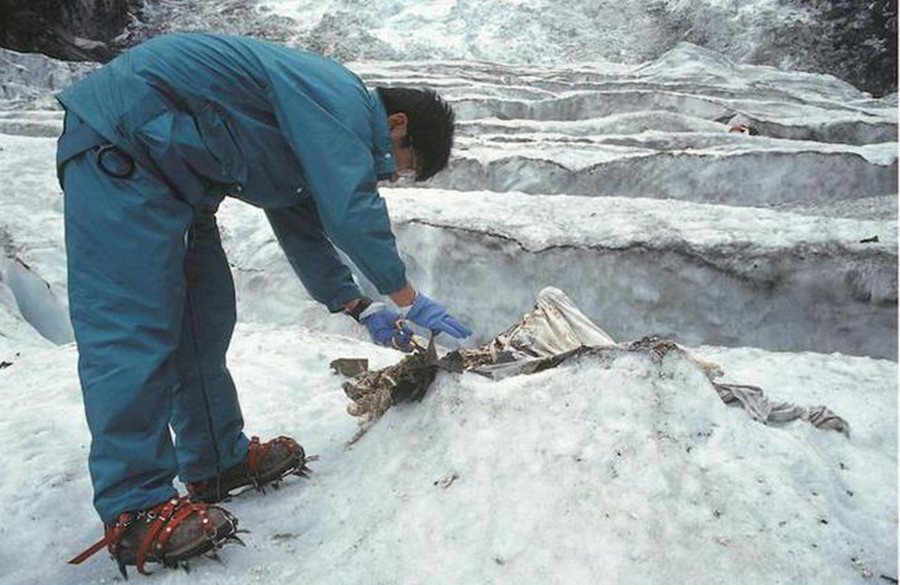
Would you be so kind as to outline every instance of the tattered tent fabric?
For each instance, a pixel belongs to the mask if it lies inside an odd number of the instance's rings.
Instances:
[[[658,352],[663,348],[667,351],[676,348],[701,369],[716,389],[719,396],[726,404],[737,402],[755,419],[763,423],[786,422],[798,419],[806,420],[818,428],[837,430],[849,435],[849,423],[824,406],[804,407],[788,402],[772,402],[760,387],[738,384],[720,384],[714,380],[724,375],[720,367],[667,340],[650,338],[627,344],[616,344],[612,337],[583,314],[564,292],[554,287],[547,287],[540,292],[533,309],[524,315],[516,325],[493,339],[487,346],[493,362],[470,369],[497,378],[522,373],[529,373],[543,369],[550,362],[556,366],[568,354],[583,353],[584,348],[622,348],[630,350],[645,348]]]
[[[785,402],[770,402],[762,389],[755,386],[714,382],[724,374],[717,364],[707,361],[667,339],[648,337],[629,343],[616,343],[611,336],[585,316],[564,292],[554,287],[546,287],[539,293],[534,308],[528,312],[512,327],[481,347],[451,352],[432,365],[418,356],[413,356],[394,366],[363,374],[344,384],[345,393],[355,402],[347,409],[352,415],[364,417],[366,423],[376,419],[398,400],[399,385],[405,395],[410,393],[410,384],[430,385],[436,368],[460,373],[467,371],[498,379],[521,374],[529,374],[555,367],[572,357],[585,355],[608,356],[625,353],[643,353],[659,364],[669,352],[677,352],[701,370],[726,404],[738,403],[756,420],[764,423],[783,422],[802,419],[819,428],[837,430],[849,435],[849,423],[824,406],[808,408]],[[422,387],[415,395],[425,394]]]
[[[755,419],[761,422],[785,422],[799,419],[806,420],[818,428],[837,430],[849,435],[849,425],[845,420],[823,405],[812,407],[804,407],[788,402],[771,402],[760,387],[737,384],[725,384],[713,383],[720,398],[727,404],[737,401]]]

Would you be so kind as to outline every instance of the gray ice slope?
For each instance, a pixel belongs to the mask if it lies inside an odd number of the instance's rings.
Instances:
[[[496,191],[517,190],[531,193],[606,196],[654,197],[692,201],[761,206],[791,202],[810,202],[843,200],[879,196],[895,192],[897,176],[896,145],[891,143],[861,146],[851,146],[789,141],[722,133],[708,134],[681,134],[646,132],[636,137],[620,136],[573,139],[557,136],[516,135],[512,137],[493,135],[471,139],[463,137],[459,140],[458,158],[452,168],[432,181],[431,186],[468,190],[487,189]]]
[[[486,340],[528,308],[538,290],[549,284],[565,289],[588,316],[619,340],[656,334],[673,337],[687,344],[744,345],[787,351],[839,352],[888,358],[896,355],[897,283],[897,231],[895,221],[831,218],[768,210],[642,199],[558,197],[520,194],[403,189],[386,191],[402,252],[407,258],[411,279],[426,290],[437,291]],[[876,235],[879,242],[859,243]]]

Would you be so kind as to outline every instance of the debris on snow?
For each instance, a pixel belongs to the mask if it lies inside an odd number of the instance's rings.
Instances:
[[[332,361],[330,364],[331,369],[336,373],[348,377],[354,377],[359,375],[368,371],[368,359],[344,358],[339,358]]]
[[[556,367],[569,359],[584,356],[603,362],[611,362],[614,356],[624,353],[634,353],[647,356],[663,374],[663,363],[669,354],[679,355],[688,363],[702,371],[724,403],[741,405],[755,420],[764,423],[776,423],[802,419],[821,429],[837,430],[849,436],[849,423],[825,406],[803,407],[785,401],[771,402],[760,387],[750,385],[714,382],[724,374],[719,366],[697,356],[670,340],[649,336],[633,342],[616,344],[608,334],[589,320],[561,290],[548,286],[540,292],[534,308],[523,316],[520,321],[485,345],[476,348],[453,351],[438,360],[433,337],[427,352],[414,353],[395,365],[370,372],[365,371],[343,384],[344,392],[353,401],[347,408],[349,414],[362,418],[360,429],[350,443],[357,441],[371,424],[377,420],[395,403],[423,399],[440,369],[454,373],[472,372],[496,379],[521,374],[531,374]],[[337,364],[360,366],[363,360],[340,359],[332,362],[332,369]]]
[[[453,472],[447,474],[439,480],[435,481],[433,485],[446,489],[450,487],[460,476],[457,472]]]

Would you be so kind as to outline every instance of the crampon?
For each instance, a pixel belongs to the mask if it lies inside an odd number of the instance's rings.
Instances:
[[[218,506],[192,502],[185,496],[171,499],[154,507],[136,512],[127,512],[120,514],[115,523],[105,525],[105,536],[93,545],[68,562],[72,564],[80,564],[105,547],[117,563],[121,574],[127,580],[128,576],[126,566],[133,565],[140,574],[147,575],[146,563],[159,563],[166,567],[188,569],[187,560],[212,552],[211,558],[218,559],[216,551],[227,543],[245,544],[238,536],[237,519],[227,511]]]
[[[293,438],[282,436],[261,443],[259,437],[254,436],[251,440],[247,456],[243,461],[212,478],[187,484],[187,488],[192,500],[208,503],[216,503],[249,490],[257,490],[264,493],[268,486],[278,489],[282,480],[291,474],[309,478],[311,470],[306,464],[310,461],[318,460],[318,456],[306,456],[304,449]]]

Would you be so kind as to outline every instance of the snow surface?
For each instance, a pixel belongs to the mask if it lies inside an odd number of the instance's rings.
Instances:
[[[892,256],[897,254],[897,226],[894,220],[860,220],[804,215],[764,209],[664,200],[635,199],[616,197],[584,197],[528,195],[513,192],[461,191],[430,189],[391,188],[383,190],[395,222],[418,222],[492,233],[518,241],[529,251],[563,246],[624,248],[638,244],[660,247],[682,244],[694,248],[711,248],[737,245],[762,251],[781,250],[802,244],[817,246],[835,244],[850,251],[873,250]],[[859,240],[879,233],[879,242],[862,245]]]
[[[601,364],[585,358],[551,371],[494,382],[474,375],[441,375],[423,403],[394,408],[352,448],[345,447],[357,428],[329,362],[336,357],[368,357],[373,368],[395,363],[401,354],[371,345],[363,328],[314,304],[293,275],[260,211],[233,200],[223,203],[218,218],[235,278],[239,322],[229,357],[251,434],[295,434],[309,452],[321,455],[312,481],[292,481],[264,497],[249,493],[228,504],[248,530],[248,549],[226,549],[224,566],[199,559],[190,574],[160,570],[152,579],[160,583],[611,583],[871,583],[897,573],[897,96],[876,100],[834,77],[743,65],[712,51],[684,43],[650,63],[656,20],[635,2],[564,6],[565,19],[540,19],[543,2],[294,2],[267,0],[271,9],[297,16],[295,35],[324,42],[361,29],[372,33],[342,40],[372,49],[363,57],[463,58],[467,61],[359,62],[352,65],[370,84],[413,84],[438,88],[455,105],[461,128],[451,168],[425,185],[383,189],[412,281],[474,326],[476,344],[513,323],[546,284],[564,288],[587,315],[618,339],[668,334],[722,365],[728,382],[761,385],[772,398],[828,406],[851,423],[851,437],[820,431],[803,422],[767,427],[722,404],[705,378],[675,358],[658,367],[636,356]],[[68,325],[61,197],[54,169],[55,137],[62,125],[50,94],[88,68],[2,52],[0,108],[0,438],[2,442],[0,583],[119,583],[114,566],[100,555],[77,569],[63,563],[99,536],[86,464],[89,441],[75,373],[77,354]],[[741,13],[721,34],[753,51],[755,19],[788,14],[775,0],[702,1],[704,8]],[[760,131],[756,137],[726,133],[736,116]],[[608,35],[609,43],[584,44],[587,29]],[[518,65],[487,63],[502,53],[517,55]],[[559,64],[574,58],[619,61]],[[490,14],[482,27],[462,27]]]
[[[769,427],[753,422],[742,409],[726,407],[697,369],[675,359],[660,370],[638,357],[600,365],[586,360],[532,376],[519,376],[496,382],[474,375],[441,374],[423,403],[393,408],[350,450],[345,445],[355,431],[355,420],[343,411],[348,401],[327,364],[336,357],[367,357],[375,368],[395,362],[400,354],[342,336],[325,335],[303,326],[239,325],[229,356],[250,431],[266,436],[293,431],[309,452],[321,455],[312,481],[293,480],[269,495],[245,494],[227,505],[250,531],[247,549],[226,548],[225,565],[195,560],[190,574],[159,569],[153,583],[370,583],[374,584],[551,583],[869,583],[868,574],[896,576],[896,364],[888,361],[819,354],[781,354],[752,349],[700,348],[697,353],[719,361],[732,381],[759,383],[774,397],[828,405],[852,423],[851,439],[801,422]],[[75,347],[27,350],[0,374],[7,397],[0,437],[8,447],[0,455],[6,545],[0,549],[5,584],[116,582],[114,566],[99,557],[76,569],[63,562],[100,531],[89,505],[91,491],[85,463],[89,441],[75,377]]]

